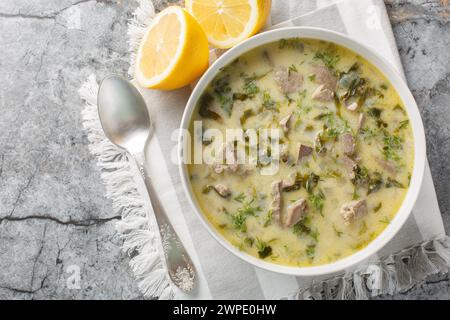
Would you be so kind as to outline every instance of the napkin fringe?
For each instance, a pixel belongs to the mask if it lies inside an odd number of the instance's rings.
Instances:
[[[313,283],[310,287],[302,289],[286,299],[311,300],[363,300],[382,295],[390,295],[406,292],[415,286],[425,282],[434,277],[442,277],[447,276],[450,266],[450,237],[446,237],[424,242],[420,244],[406,249],[375,262],[358,267],[355,271],[328,279],[319,283]]]
[[[121,215],[121,219],[115,226],[123,241],[122,249],[130,258],[129,266],[138,282],[138,286],[145,298],[172,299],[174,294],[158,245],[159,235],[156,228],[149,221],[143,199],[137,190],[130,161],[128,154],[113,144],[105,137],[98,117],[97,106],[97,100],[98,85],[95,75],[91,75],[79,90],[80,98],[85,101],[85,106],[82,112],[83,123],[89,142],[89,150],[97,159],[97,164],[100,169],[102,179],[106,189],[106,197],[112,200],[112,206],[115,214]]]

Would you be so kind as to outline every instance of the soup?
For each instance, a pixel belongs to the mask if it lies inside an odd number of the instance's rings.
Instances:
[[[202,145],[203,151],[212,161],[188,165],[190,180],[195,196],[205,216],[222,236],[239,249],[255,257],[279,264],[293,266],[312,266],[330,263],[361,250],[384,230],[399,209],[408,189],[414,160],[413,137],[407,113],[397,92],[379,70],[363,58],[347,49],[328,42],[296,38],[291,38],[264,45],[246,53],[221,70],[202,95],[192,119],[191,134],[195,136],[194,121],[202,121],[202,132],[193,138],[192,143]],[[258,138],[267,128],[278,132],[277,150],[251,145],[248,133],[253,130]],[[205,134],[209,128],[226,136],[226,129],[244,129],[244,140],[219,142]],[[248,157],[256,148],[257,160],[251,163],[238,161],[238,144]],[[272,162],[278,163],[272,174],[263,173]]]

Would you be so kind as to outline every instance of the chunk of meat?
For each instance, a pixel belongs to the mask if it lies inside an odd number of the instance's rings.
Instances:
[[[281,188],[282,182],[283,181],[279,180],[272,183],[272,188],[271,195],[272,199],[271,204],[272,217],[274,221],[280,224],[281,220],[282,198],[281,200]]]
[[[290,227],[292,226],[304,218],[307,213],[308,208],[307,203],[305,199],[300,198],[300,199],[296,201],[289,206],[288,205],[286,216],[283,224],[285,228],[286,227]]]
[[[324,85],[326,89],[328,89],[332,91],[335,91],[337,84],[337,79],[331,72],[327,67],[323,66],[314,65],[312,69],[312,71],[315,76],[315,81],[320,84]]]
[[[227,143],[223,143],[221,147],[220,152],[217,154],[216,163],[212,165],[212,168],[215,173],[220,174],[227,170],[228,170],[234,173],[238,172],[239,168],[237,157],[237,153],[232,143],[231,142]]]
[[[357,102],[354,102],[348,105],[346,105],[346,108],[350,111],[356,111],[358,109],[359,105]]]
[[[394,163],[388,160],[386,160],[377,156],[374,157],[374,158],[377,163],[385,170],[391,174],[394,175],[398,172]]]
[[[313,148],[304,144],[300,144],[297,155],[297,162],[301,160],[304,157],[306,157],[312,154],[313,150]]]
[[[333,95],[334,95],[333,91],[325,87],[325,85],[320,85],[320,86],[316,88],[311,97],[313,100],[324,101],[326,102],[334,100],[333,99]]]
[[[348,225],[354,221],[368,214],[368,212],[366,200],[362,199],[363,200],[357,200],[346,203],[341,207],[341,215],[346,225]]]
[[[288,94],[298,92],[303,83],[303,78],[301,74],[295,71],[291,71],[287,68],[278,68],[275,72],[274,79],[280,89],[284,94]]]
[[[214,189],[220,196],[225,198],[231,195],[231,193],[230,189],[226,186],[222,184],[216,184],[214,187]]]
[[[342,149],[344,153],[345,154],[349,156],[354,154],[355,150],[356,144],[354,136],[350,133],[345,133],[339,137],[342,144]]]
[[[355,173],[354,171],[357,165],[356,161],[355,161],[346,155],[345,154],[341,156],[341,161],[343,165],[347,175],[349,179],[354,179],[355,177]]]
[[[360,131],[363,127],[365,123],[365,115],[366,114],[362,113],[359,115],[358,124],[358,131]]]
[[[280,120],[279,123],[282,128],[284,132],[284,133],[288,133],[290,127],[289,124],[290,120],[292,116],[292,113],[289,113],[288,115]]]

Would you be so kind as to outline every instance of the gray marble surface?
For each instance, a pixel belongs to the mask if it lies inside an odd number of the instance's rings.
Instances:
[[[112,216],[111,202],[106,199],[94,158],[89,154],[86,136],[82,130],[80,112],[82,106],[77,91],[88,75],[94,73],[100,76],[111,72],[126,74],[128,63],[126,21],[136,5],[134,1],[86,0],[1,0],[0,6],[0,182],[0,299],[142,299],[128,267],[128,259],[120,250],[121,241],[115,233],[114,222],[120,217]],[[447,0],[386,0],[388,9],[409,83],[420,107],[427,133],[428,155],[447,232],[450,232],[450,197],[448,189],[450,174],[450,10]],[[449,279],[445,278],[432,283],[425,284],[404,294],[385,298],[394,299],[450,299]]]

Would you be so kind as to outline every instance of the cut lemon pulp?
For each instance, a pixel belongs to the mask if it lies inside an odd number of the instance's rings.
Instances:
[[[257,33],[264,25],[270,12],[271,0],[186,0],[186,8],[197,20],[206,32],[209,42],[214,46],[220,48],[229,48]]]
[[[174,89],[182,87],[190,83],[200,76],[208,67],[209,54],[207,37],[199,24],[187,11],[180,7],[172,6],[159,13],[147,30],[144,36],[138,51],[136,62],[136,78],[141,86],[158,89]]]

